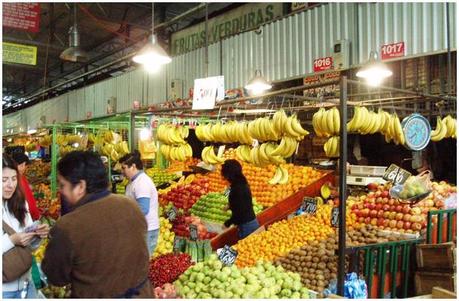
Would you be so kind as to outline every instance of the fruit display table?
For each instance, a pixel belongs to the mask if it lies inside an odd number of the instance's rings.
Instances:
[[[260,226],[268,225],[285,218],[297,209],[305,196],[313,197],[320,194],[320,189],[325,183],[334,181],[334,175],[332,171],[328,171],[323,177],[309,185],[275,205],[265,210],[257,216]],[[224,246],[225,245],[234,245],[237,241],[237,229],[234,227],[231,228],[212,239],[212,248],[215,250]]]

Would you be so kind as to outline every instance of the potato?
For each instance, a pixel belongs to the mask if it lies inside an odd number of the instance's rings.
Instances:
[[[323,255],[320,260],[322,262],[326,263],[330,260],[329,256],[325,255]]]
[[[325,255],[326,254],[326,250],[324,249],[320,249],[317,254],[318,257],[321,257]]]
[[[312,263],[311,266],[311,268],[316,269],[317,267],[317,263]]]
[[[315,280],[311,280],[311,285],[315,286],[317,283],[318,282],[314,279]]]
[[[312,260],[314,263],[317,263],[321,260],[317,257],[313,257]]]
[[[319,268],[317,269],[325,270],[327,265],[326,264],[325,262],[320,262],[321,263],[318,263],[317,267]]]
[[[308,256],[310,255],[306,256],[304,260],[308,262],[311,262],[312,260],[312,256]]]
[[[308,262],[310,261],[306,262],[306,267],[309,267],[307,268],[311,267],[312,263],[313,262]]]
[[[319,249],[326,249],[326,244],[322,243],[319,244]]]

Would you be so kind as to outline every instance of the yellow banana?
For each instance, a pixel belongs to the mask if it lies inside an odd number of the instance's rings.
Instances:
[[[445,136],[447,132],[447,128],[445,123],[438,115],[437,120],[437,125],[435,131],[432,131],[431,134],[431,140],[435,142],[442,140]]]

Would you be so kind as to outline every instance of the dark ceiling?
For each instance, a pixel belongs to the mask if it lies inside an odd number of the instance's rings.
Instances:
[[[145,44],[146,38],[151,30],[151,3],[41,3],[40,14],[40,30],[36,33],[31,33],[15,29],[3,27],[3,41],[21,44],[38,46],[37,62],[35,66],[17,64],[3,63],[3,95],[2,108],[4,114],[32,105],[38,101],[63,93],[68,89],[78,88],[78,83],[62,87],[59,91],[53,91],[38,99],[23,100],[43,89],[53,86],[126,55],[140,48]],[[175,22],[159,28],[156,32],[160,43],[167,49],[170,34],[205,19],[205,9],[202,3],[155,3],[155,25],[168,21],[198,6],[203,7]],[[68,31],[73,21],[73,5],[77,5],[77,16],[82,48],[89,53],[90,59],[88,63],[75,63],[62,61],[59,57],[60,53],[68,47]],[[91,78],[84,78],[85,85],[134,69],[131,59],[106,69]],[[245,3],[209,3],[208,8],[209,18],[222,13]]]

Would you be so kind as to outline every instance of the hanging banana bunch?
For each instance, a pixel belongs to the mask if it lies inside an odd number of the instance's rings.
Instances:
[[[332,109],[326,110],[324,108],[320,108],[313,116],[312,122],[313,126],[315,132],[318,137],[329,137],[335,135],[339,135],[340,129],[340,114],[337,108],[333,107]]]
[[[224,162],[225,160],[224,158],[216,155],[214,151],[213,146],[207,146],[202,150],[201,157],[202,159],[205,163],[214,165],[215,164],[220,164]]]
[[[183,162],[192,157],[192,150],[191,146],[187,143],[185,139],[188,138],[189,132],[189,128],[186,126],[176,126],[170,123],[166,124],[162,124],[158,127],[157,134],[157,139],[163,143],[160,147],[160,151],[163,156],[169,161],[178,161]]]
[[[336,158],[340,156],[340,150],[339,146],[340,138],[339,136],[331,136],[324,145],[324,150],[327,157],[332,158]]]
[[[456,139],[456,119],[455,119],[450,115],[449,115],[442,119],[440,116],[437,116],[437,121],[435,130],[431,130],[431,140],[435,142],[439,141],[446,138],[450,138]]]

